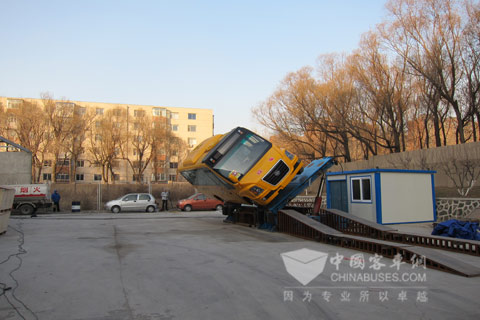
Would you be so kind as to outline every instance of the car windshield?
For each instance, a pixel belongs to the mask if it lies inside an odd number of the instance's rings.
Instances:
[[[201,194],[195,194],[191,196],[186,199],[192,199],[200,195]]]
[[[241,136],[237,134],[233,135],[221,145],[217,152],[222,154],[221,158],[213,167],[213,169],[223,176],[228,179],[230,173],[234,171],[240,174],[239,180],[244,175],[255,165],[258,160],[270,147],[270,143],[258,136],[252,133],[248,133]]]

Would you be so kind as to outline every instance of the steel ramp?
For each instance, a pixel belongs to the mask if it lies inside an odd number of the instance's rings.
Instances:
[[[266,207],[269,210],[274,213],[277,213],[280,209],[284,208],[287,203],[293,199],[312,183],[329,168],[334,164],[334,159],[331,157],[325,157],[325,158],[314,160],[308,165],[304,168],[302,173],[296,175],[292,181],[282,190],[278,194]]]
[[[376,253],[389,258],[393,258],[396,254],[401,254],[404,260],[409,261],[416,257],[421,257],[425,259],[425,264],[427,267],[468,277],[480,276],[480,268],[464,262],[460,260],[446,255],[433,249],[416,246],[409,244],[392,242],[388,241],[353,235],[345,234],[320,222],[306,216],[294,210],[282,210],[278,212],[278,231],[306,239],[313,240],[328,244],[340,246],[346,248],[372,253]]]
[[[467,254],[476,256],[480,256],[480,242],[478,241],[429,235],[401,232],[388,226],[378,224],[342,211],[334,209],[321,209],[319,217],[321,222],[343,233],[368,237],[375,239],[409,244]]]

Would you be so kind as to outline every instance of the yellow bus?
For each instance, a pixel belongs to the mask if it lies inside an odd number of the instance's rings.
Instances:
[[[256,134],[245,128],[237,127],[228,133],[221,135],[216,135],[202,142],[193,150],[189,154],[180,166],[179,171],[184,178],[198,189],[198,191],[212,196],[227,203],[267,205],[276,197],[281,190],[285,188],[303,167],[303,163],[297,157],[286,150],[278,147]]]

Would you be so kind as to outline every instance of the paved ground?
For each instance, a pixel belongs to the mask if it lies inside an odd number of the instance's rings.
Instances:
[[[0,288],[12,288],[0,294],[0,319],[72,319],[76,320],[157,319],[436,319],[477,319],[480,278],[467,278],[403,264],[397,272],[392,260],[380,259],[386,265],[379,271],[374,270],[375,258],[365,253],[363,269],[354,267],[352,256],[358,252],[295,238],[284,234],[267,232],[222,222],[223,216],[217,212],[130,214],[90,213],[54,215],[42,215],[37,218],[11,218],[8,232],[0,237]],[[323,273],[304,286],[286,271],[281,254],[304,248],[329,254]],[[407,274],[408,282],[379,281],[382,273],[385,280],[394,273]],[[370,274],[376,281],[366,281],[366,274]],[[356,279],[346,279],[348,274],[358,275]],[[480,265],[476,258],[468,261]]]

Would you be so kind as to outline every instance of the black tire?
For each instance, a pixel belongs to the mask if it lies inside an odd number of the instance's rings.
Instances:
[[[155,212],[155,207],[153,206],[148,206],[146,209],[147,212],[151,213]]]
[[[28,204],[24,204],[20,206],[19,205],[18,209],[22,215],[32,215],[35,211],[35,209],[32,205]]]
[[[113,206],[111,209],[112,213],[119,213],[121,209],[120,208],[119,206]]]
[[[192,206],[191,205],[187,205],[184,207],[184,211],[190,212],[191,210],[192,212]]]
[[[215,210],[218,211],[223,211],[223,205],[220,204],[216,206]]]

